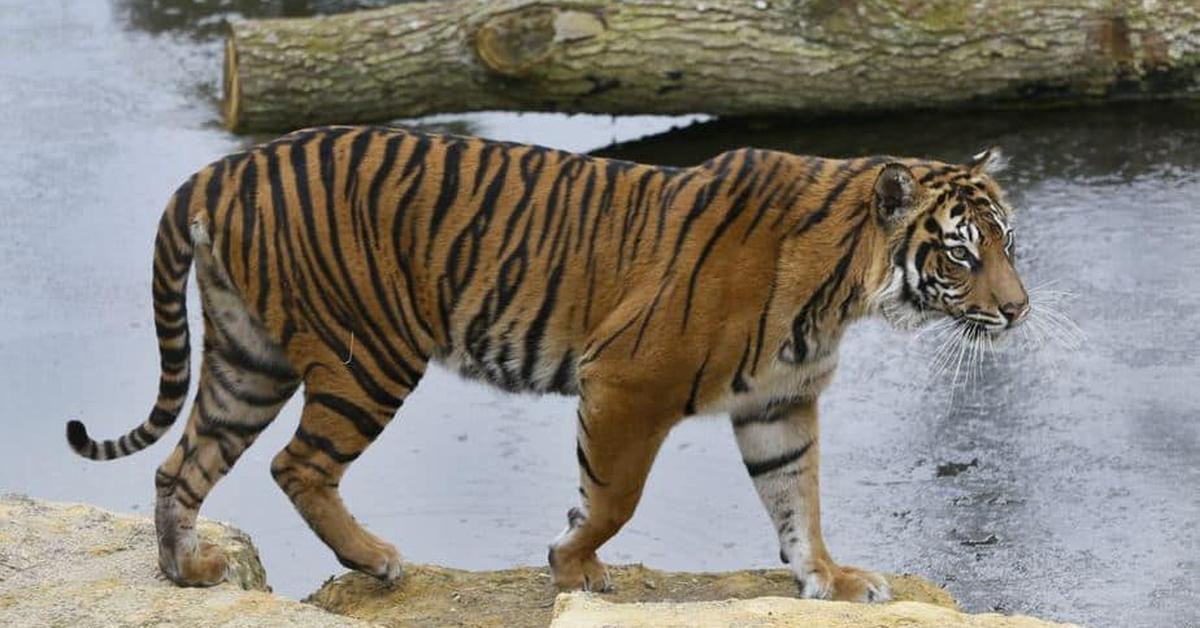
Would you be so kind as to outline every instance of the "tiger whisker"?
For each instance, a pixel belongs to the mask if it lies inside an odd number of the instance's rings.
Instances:
[[[962,327],[958,322],[952,319],[947,319],[949,322],[944,333],[943,339],[934,354],[932,371],[931,376],[935,378],[941,375],[948,370],[954,356],[962,341]]]
[[[1068,317],[1064,314],[1051,307],[1041,306],[1039,310],[1039,314],[1036,318],[1050,334],[1051,339],[1056,341],[1062,348],[1073,349],[1080,347],[1085,342],[1086,337],[1082,330]]]

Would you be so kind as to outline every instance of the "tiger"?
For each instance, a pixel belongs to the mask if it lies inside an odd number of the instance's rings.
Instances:
[[[834,159],[752,148],[735,149],[688,168],[647,165],[542,147],[380,126],[337,126],[302,130],[222,158],[189,177],[172,195],[157,226],[151,292],[161,368],[157,398],[147,420],[116,440],[94,441],[80,421],[67,422],[70,448],[85,458],[109,461],[144,449],[166,434],[185,405],[190,379],[190,341],[185,291],[194,264],[204,320],[198,389],[182,437],[155,474],[159,567],[177,585],[208,586],[225,580],[229,562],[217,547],[197,539],[195,521],[206,496],[303,384],[303,410],[293,438],[272,460],[269,471],[304,520],[343,565],[393,583],[402,579],[402,558],[394,546],[361,527],[341,500],[338,482],[393,418],[432,361],[506,391],[575,395],[579,500],[547,553],[552,582],[561,589],[608,590],[612,583],[596,551],[632,517],[657,452],[674,424],[697,415],[728,415],[748,475],[768,512],[800,597],[865,602],[889,601],[890,583],[880,573],[834,563],[823,540],[819,504],[818,397],[834,377],[843,332],[853,321],[880,316],[903,328],[941,316],[982,335],[1001,336],[1028,316],[1030,300],[1015,269],[1011,209],[990,171],[1000,152],[989,148],[961,164],[886,156]]]

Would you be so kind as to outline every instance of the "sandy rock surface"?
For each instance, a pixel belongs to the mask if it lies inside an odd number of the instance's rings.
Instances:
[[[616,590],[605,594],[556,594],[545,568],[521,567],[491,572],[473,572],[428,565],[407,564],[404,581],[393,586],[353,572],[332,580],[302,603],[271,594],[257,552],[244,532],[218,523],[202,521],[198,528],[202,537],[221,546],[232,561],[232,582],[208,589],[178,588],[158,572],[155,530],[150,518],[121,515],[86,505],[45,502],[15,495],[0,496],[0,626],[53,626],[344,627],[376,625],[414,627],[567,627],[752,626],[919,627],[923,626],[1024,627],[1056,625],[1028,618],[959,614],[953,599],[942,589],[916,576],[890,576],[896,602],[882,606],[795,600],[792,578],[786,570],[756,570],[717,574],[667,573],[632,564],[610,568]]]
[[[150,518],[119,515],[91,506],[38,501],[20,496],[0,496],[0,626],[148,626],[245,627],[302,625],[320,628],[362,626],[366,624],[269,593],[263,568],[249,538],[238,530],[212,522],[202,522],[197,528],[204,539],[219,544],[231,558],[235,582],[207,589],[179,588],[159,574],[155,529]]]
[[[938,605],[908,601],[904,601],[883,605],[867,605],[842,602],[818,602],[777,597],[686,603],[658,603],[614,604],[592,595],[576,593],[561,596],[556,600],[551,628],[577,628],[603,626],[609,628],[685,628],[704,626],[772,628],[793,627],[856,628],[868,626],[875,628],[961,627],[984,628],[1046,628],[1069,625],[1052,623],[1028,617],[991,614],[971,615]]]
[[[488,572],[473,572],[428,565],[406,565],[406,579],[394,588],[361,574],[346,574],[327,583],[307,600],[330,611],[388,626],[435,627],[445,625],[479,627],[543,627],[549,624],[554,613],[556,596],[547,569],[527,567]],[[663,572],[638,565],[609,566],[615,591],[591,597],[608,604],[608,608],[624,608],[618,602],[687,602],[753,598],[761,596],[794,597],[796,589],[790,573],[784,570],[752,570],[718,574]],[[916,576],[890,576],[895,598],[956,610],[954,599],[942,589]],[[825,604],[805,601],[800,606]],[[608,622],[598,620],[597,626]]]

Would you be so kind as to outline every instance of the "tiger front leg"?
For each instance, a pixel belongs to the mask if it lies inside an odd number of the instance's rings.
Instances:
[[[597,549],[610,538],[631,518],[641,495],[650,468],[670,425],[662,422],[663,412],[653,412],[654,400],[639,399],[636,394],[593,382],[588,385],[579,405],[576,450],[580,471],[580,492],[582,504],[568,512],[568,526],[550,546],[548,557],[553,583],[561,589],[609,590],[610,582],[605,567],[596,556]]]
[[[888,581],[878,573],[834,564],[826,548],[821,534],[819,496],[819,454],[816,397],[807,397],[773,403],[757,411],[734,415],[732,420],[736,438],[746,467],[779,535],[782,559],[788,563],[795,577],[801,597],[861,602],[882,602],[891,598]]]

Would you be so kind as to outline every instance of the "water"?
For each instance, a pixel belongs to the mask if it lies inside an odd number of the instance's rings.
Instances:
[[[1095,625],[1200,625],[1200,422],[1200,246],[1200,107],[1159,105],[1056,112],[894,115],[848,121],[704,123],[659,136],[680,119],[481,115],[440,117],[436,126],[583,151],[626,140],[602,152],[656,163],[691,164],[734,146],[751,145],[835,156],[883,152],[956,159],[995,142],[1013,158],[1002,180],[1017,208],[1019,267],[1030,285],[1047,281],[1077,295],[1062,305],[1088,336],[1081,349],[1008,350],[984,363],[978,383],[956,390],[928,374],[929,348],[873,322],[852,329],[843,348],[843,368],[822,401],[824,508],[827,540],[838,560],[885,570],[917,573],[946,585],[968,610],[1016,612]],[[191,171],[247,142],[220,129],[215,106],[221,18],[255,3],[121,0],[112,6],[79,0],[40,3],[0,0],[0,419],[0,488],[58,500],[84,501],[123,511],[148,512],[153,502],[152,474],[179,432],[144,454],[101,465],[70,455],[62,437],[65,418],[82,417],[96,435],[114,435],[143,419],[157,387],[157,357],[150,315],[149,265],[155,224],[168,195]],[[353,513],[413,560],[479,569],[540,563],[576,494],[572,400],[504,395],[433,369],[380,440],[356,464],[342,486]],[[640,561],[663,569],[722,570],[776,565],[775,536],[746,476],[726,421],[697,420],[681,425],[666,443],[635,519],[601,553],[610,562]],[[266,472],[270,459],[288,440],[299,417],[293,403],[211,495],[203,514],[234,522],[255,537],[276,590],[300,597],[342,569],[298,517]],[[343,2],[275,2],[253,9],[269,16],[348,6]],[[937,472],[948,463],[964,463],[960,474]]]

